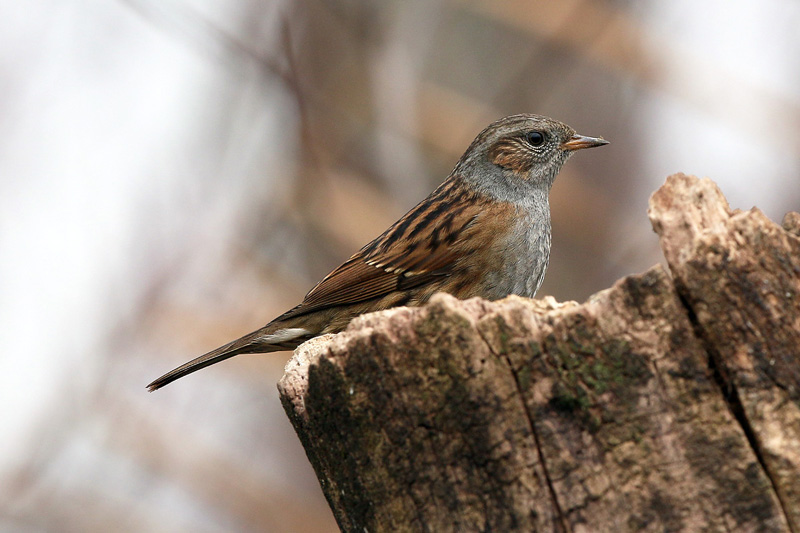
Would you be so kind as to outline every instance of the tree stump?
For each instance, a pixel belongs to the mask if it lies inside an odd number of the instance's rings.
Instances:
[[[279,385],[282,402],[316,472],[340,527],[346,531],[800,531],[800,214],[788,214],[781,229],[757,210],[733,213],[713,182],[679,174],[671,177],[651,198],[649,213],[669,265],[625,278],[581,304],[509,297],[496,303],[477,299],[461,301],[442,293],[421,308],[399,308],[358,317],[343,333],[313,339],[296,350]]]

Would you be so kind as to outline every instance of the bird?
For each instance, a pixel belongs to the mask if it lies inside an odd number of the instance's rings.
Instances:
[[[364,313],[402,306],[421,306],[436,292],[446,292],[460,299],[475,297],[496,300],[512,294],[532,298],[542,283],[549,260],[551,244],[549,192],[562,166],[575,151],[608,144],[604,138],[580,135],[565,123],[540,115],[518,113],[493,122],[477,135],[448,176],[434,191],[380,235],[327,275],[308,292],[302,302],[257,330],[183,364],[146,385],[151,392],[193,372],[240,354],[263,353],[294,349],[307,340],[320,335],[342,331],[353,318]]]

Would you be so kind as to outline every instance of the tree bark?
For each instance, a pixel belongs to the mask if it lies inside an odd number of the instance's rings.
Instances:
[[[759,211],[733,212],[713,182],[678,174],[652,196],[649,213],[669,265],[623,279],[581,304],[510,297],[494,303],[478,299],[460,301],[441,293],[422,308],[400,308],[359,317],[341,334],[316,338],[297,349],[279,385],[282,401],[314,468],[341,529],[349,531],[800,531],[800,214],[788,214],[781,229]]]

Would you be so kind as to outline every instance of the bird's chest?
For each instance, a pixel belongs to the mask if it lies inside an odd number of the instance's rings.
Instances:
[[[538,216],[534,214],[518,218],[515,222],[515,227],[498,247],[497,260],[493,268],[488,269],[485,291],[489,299],[499,299],[511,294],[527,297],[533,297],[541,285],[549,261],[551,241],[551,233],[549,216]]]

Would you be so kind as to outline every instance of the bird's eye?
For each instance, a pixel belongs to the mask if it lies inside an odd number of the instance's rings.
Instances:
[[[529,144],[535,147],[541,146],[545,140],[545,136],[542,132],[538,131],[531,131],[526,134],[526,139]]]

